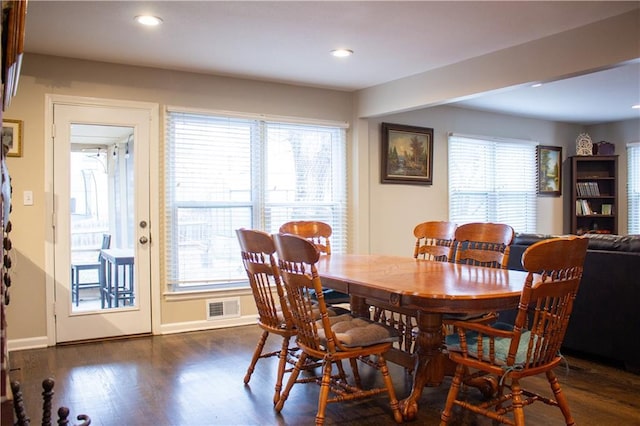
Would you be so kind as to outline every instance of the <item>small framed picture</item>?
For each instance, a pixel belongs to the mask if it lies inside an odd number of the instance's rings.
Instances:
[[[538,183],[538,195],[543,196],[561,196],[561,180],[562,158],[562,147],[548,146],[537,145],[537,161]]]
[[[381,123],[381,139],[382,143],[381,156],[381,183],[389,183],[431,185],[433,178],[432,174],[433,154],[433,129],[388,123]]]
[[[17,120],[4,119],[2,123],[2,144],[8,157],[21,157],[22,153],[23,121]]]

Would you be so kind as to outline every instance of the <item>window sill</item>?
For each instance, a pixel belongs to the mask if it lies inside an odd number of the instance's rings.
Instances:
[[[205,299],[213,297],[241,296],[252,295],[252,291],[248,283],[240,283],[226,286],[220,286],[215,288],[197,289],[168,292],[164,292],[163,295],[165,301],[170,302]]]

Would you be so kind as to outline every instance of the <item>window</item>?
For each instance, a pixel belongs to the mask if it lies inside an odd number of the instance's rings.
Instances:
[[[323,220],[333,227],[332,246],[336,253],[346,250],[346,125],[309,124],[244,117],[220,116],[199,112],[170,111],[167,112],[165,158],[165,198],[164,207],[166,276],[170,291],[221,285],[247,280],[240,257],[235,230],[242,227],[277,232],[282,223],[292,220]]]
[[[628,234],[640,234],[640,142],[627,144],[627,148],[628,192]]]
[[[536,144],[526,141],[498,140],[487,138],[457,135],[450,135],[448,152],[449,170],[449,220],[458,224],[473,222],[496,222],[510,224],[516,232],[535,232],[536,224]]]

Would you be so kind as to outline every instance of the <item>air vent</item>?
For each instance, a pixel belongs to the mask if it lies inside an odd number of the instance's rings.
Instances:
[[[238,317],[240,316],[240,298],[229,298],[225,299],[206,300],[207,314],[207,320],[214,320]]]

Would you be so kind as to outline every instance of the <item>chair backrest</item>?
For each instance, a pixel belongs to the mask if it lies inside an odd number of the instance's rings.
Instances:
[[[507,360],[507,364],[514,362],[522,331],[527,330],[530,335],[527,351],[525,367],[533,367],[551,362],[558,356],[565,334],[583,272],[583,268],[588,242],[588,238],[572,236],[543,240],[532,245],[523,253],[522,264],[525,270],[529,272],[522,292],[514,327],[515,337],[512,341]],[[541,274],[541,279],[536,280],[536,274]]]
[[[293,325],[286,299],[275,257],[275,248],[272,236],[259,230],[237,229],[236,233],[241,249],[243,264],[248,277],[258,312],[260,321],[263,325],[274,328],[280,328],[284,325],[288,329],[292,329]]]
[[[514,240],[515,233],[512,227],[506,224],[492,223],[468,223],[457,227],[455,233],[455,252],[454,259],[455,263],[469,264],[473,265],[506,269],[509,255],[510,246]]]
[[[418,224],[413,230],[416,241],[414,251],[414,258],[421,258],[430,260],[445,261],[451,260],[451,256],[453,249],[453,243],[455,236],[456,223],[444,221],[429,221]]]
[[[109,249],[110,247],[111,238],[111,234],[103,234],[102,244],[101,245],[101,249]],[[100,261],[100,253],[98,253],[98,261]]]
[[[316,264],[320,257],[320,253],[313,243],[302,237],[291,234],[274,234],[273,238],[277,251],[279,268],[281,272],[293,321],[297,331],[297,344],[313,351],[322,352],[335,352],[340,345],[331,329],[328,313],[322,290],[322,284],[317,272]],[[317,297],[317,304],[313,299]]]
[[[331,254],[330,238],[332,234],[332,229],[329,224],[319,221],[290,221],[282,225],[279,230],[279,233],[284,234],[292,234],[297,235],[311,241],[322,254]]]

